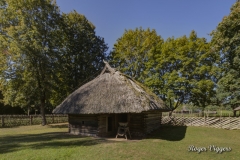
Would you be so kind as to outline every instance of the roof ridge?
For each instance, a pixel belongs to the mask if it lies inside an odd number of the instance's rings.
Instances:
[[[113,74],[117,71],[115,69],[111,67],[107,61],[103,60],[103,61],[105,64],[105,66],[100,75],[101,75],[107,71],[108,71],[112,74]]]

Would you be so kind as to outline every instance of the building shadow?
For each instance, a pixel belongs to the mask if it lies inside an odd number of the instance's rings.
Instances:
[[[40,134],[22,134],[8,135],[0,136],[0,154],[8,153],[11,152],[15,152],[21,150],[25,148],[30,148],[35,150],[45,148],[50,148],[48,149],[55,148],[59,148],[64,147],[73,148],[77,146],[88,146],[97,145],[101,143],[104,143],[106,141],[103,139],[97,139],[90,137],[86,137],[78,135],[72,135],[67,133],[67,130],[66,133],[62,132],[38,133]],[[60,128],[64,126],[59,126]]]
[[[146,139],[158,139],[170,141],[180,141],[185,138],[186,130],[187,130],[187,126],[176,126],[166,125],[168,126],[163,126],[160,128],[143,137],[141,136],[133,136],[132,134],[131,139],[127,133],[128,140],[127,138],[126,140],[124,136],[118,136],[118,138],[114,138],[117,136],[113,136],[103,137],[103,139],[110,141],[121,141],[119,142],[128,141],[136,141]],[[131,128],[130,131],[131,133]]]
[[[184,139],[186,133],[187,127],[188,126],[163,126],[157,130],[146,136],[147,139],[160,139],[170,141],[179,141],[183,139]]]

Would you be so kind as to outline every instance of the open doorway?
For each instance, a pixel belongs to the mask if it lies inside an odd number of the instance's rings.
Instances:
[[[117,130],[119,126],[119,122],[123,123],[127,123],[128,122],[129,124],[129,114],[125,113],[123,114],[115,114],[115,130]]]
[[[118,122],[124,122],[122,123],[128,122],[128,114],[118,114]]]

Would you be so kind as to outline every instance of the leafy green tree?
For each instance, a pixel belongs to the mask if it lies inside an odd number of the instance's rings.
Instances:
[[[23,114],[25,113],[23,109],[22,108],[18,106],[19,107],[13,107],[9,105],[4,105],[3,100],[4,99],[3,96],[2,91],[0,91],[0,115],[15,114]]]
[[[40,108],[42,117],[42,125],[46,125],[45,113],[50,111],[53,107],[57,105],[70,93],[81,84],[85,83],[92,78],[103,66],[102,60],[107,58],[106,54],[107,48],[103,38],[95,35],[95,26],[90,22],[83,15],[79,14],[75,11],[68,14],[60,14],[55,1],[51,0],[37,1],[39,0],[19,1],[7,0],[1,2],[0,13],[2,20],[0,23],[0,66],[0,76],[1,88],[4,92],[4,102],[13,106],[19,106],[27,108],[32,105],[36,108]]]
[[[184,36],[176,39],[172,38],[168,38],[165,42],[157,35],[155,31],[146,30],[140,29],[125,31],[122,37],[118,39],[111,54],[112,62],[115,66],[119,67],[122,71],[148,86],[169,105],[176,109],[180,104],[192,102],[195,105],[203,107],[203,108],[212,102],[211,99],[215,94],[214,88],[215,86],[218,69],[215,64],[218,56],[210,51],[210,44],[206,42],[206,38],[198,38],[196,32],[192,31],[189,37]]]
[[[148,64],[147,63],[150,59],[154,57],[154,53],[155,49],[157,46],[161,46],[163,42],[163,39],[158,35],[157,34],[155,30],[150,30],[149,28],[145,30],[140,27],[141,28],[137,28],[134,30],[125,30],[125,31],[121,38],[120,37],[114,45],[114,48],[110,56],[112,60],[111,65],[112,63],[115,67],[119,67],[121,71],[141,82],[144,82],[144,80],[147,75],[146,69]]]
[[[231,106],[232,110],[240,105],[240,89],[239,91],[240,85],[240,48],[239,46],[240,42],[240,38],[239,40],[240,34],[239,32],[240,28],[240,3],[236,2],[231,9],[231,13],[223,18],[222,22],[219,23],[217,27],[212,33],[212,37],[213,51],[220,55],[221,59],[218,64],[221,69],[220,79],[218,83],[217,92],[217,97],[222,104],[226,106]]]
[[[107,58],[106,52],[108,48],[104,41],[104,39],[96,35],[95,31],[95,27],[92,23],[87,20],[85,16],[80,14],[75,11],[62,15],[63,19],[63,27],[62,25],[63,32],[61,35],[63,38],[63,42],[62,40],[63,47],[60,54],[59,63],[62,65],[56,73],[58,77],[57,86],[58,86],[54,91],[52,95],[52,103],[56,105],[60,104],[61,101],[75,89],[84,83],[92,79],[100,71],[104,64],[102,61]]]
[[[166,102],[175,109],[182,103],[192,103],[203,108],[207,105],[211,103],[211,98],[215,93],[214,89],[217,71],[217,67],[214,64],[218,57],[214,54],[210,52],[210,44],[207,43],[205,38],[198,38],[196,32],[192,31],[189,37],[184,36],[176,39],[172,38],[168,38],[160,48],[157,48],[156,51],[155,58],[152,58],[153,62],[149,62],[149,67],[148,78],[145,79],[145,84],[152,88],[154,92],[162,98]]]
[[[54,70],[55,63],[57,59],[57,55],[59,50],[57,46],[61,43],[61,37],[59,23],[62,20],[57,6],[54,1],[50,0],[39,1],[37,0],[28,0],[30,1],[20,0],[16,1],[12,0],[2,0],[0,8],[1,23],[0,30],[1,31],[0,38],[0,44],[1,54],[0,61],[1,67],[0,71],[2,88],[5,99],[5,103],[13,105],[25,105],[36,104],[40,105],[42,118],[42,125],[46,125],[45,110],[46,104],[48,103],[54,84],[53,82],[55,77]]]

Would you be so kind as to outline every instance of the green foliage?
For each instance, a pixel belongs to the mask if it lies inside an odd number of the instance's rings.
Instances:
[[[50,97],[51,91],[53,85],[54,71],[53,67],[58,53],[58,49],[57,47],[61,39],[59,36],[60,31],[59,28],[60,14],[57,6],[52,0],[40,1],[33,0],[29,1],[21,0],[17,1],[10,0],[6,0],[7,6],[0,10],[0,14],[2,18],[1,34],[0,37],[1,45],[0,49],[3,54],[1,54],[1,65],[4,65],[1,69],[1,80],[5,103],[10,104],[13,106],[19,105],[23,106],[32,105],[40,105],[43,118],[43,125],[46,124],[44,109],[45,111],[45,106]]]
[[[3,96],[1,90],[0,93],[0,115],[15,114],[24,114],[24,110],[22,108],[18,107],[13,107],[8,105],[4,105],[3,100]]]
[[[105,53],[108,48],[104,41],[104,39],[100,37],[95,35],[95,27],[92,23],[87,20],[85,16],[80,14],[75,11],[62,15],[63,19],[63,32],[61,35],[63,38],[63,47],[61,51],[59,61],[61,65],[60,69],[55,73],[58,77],[57,86],[59,87],[55,89],[53,95],[52,99],[52,103],[56,105],[60,104],[67,95],[68,95],[81,84],[86,83],[85,79],[90,80],[98,73],[103,66],[102,60],[107,58]]]
[[[217,68],[213,65],[217,57],[209,52],[209,45],[204,38],[198,38],[196,32],[192,31],[189,37],[184,36],[176,39],[171,38],[165,42],[162,48],[162,52],[156,60],[157,60],[158,65],[155,70],[157,70],[159,74],[157,75],[162,77],[160,82],[162,86],[158,88],[162,91],[161,94],[163,98],[176,97],[174,98],[175,104],[175,109],[181,102],[192,102],[193,104],[204,108],[208,104],[211,102],[210,99],[214,94],[214,82],[213,80],[216,75]]]
[[[43,125],[46,125],[45,110],[52,110],[53,106],[57,105],[71,92],[83,82],[87,78],[94,73],[98,72],[102,65],[102,60],[106,58],[105,54],[107,47],[102,38],[95,35],[94,26],[83,16],[74,11],[68,14],[61,14],[54,0],[49,0],[40,1],[36,0],[31,0],[27,1],[23,0],[15,1],[11,0],[1,1],[0,14],[1,18],[0,27],[0,86],[4,96],[4,103],[13,106],[27,107],[32,106],[39,107],[43,118]]]
[[[219,106],[214,105],[210,105],[206,107],[205,107],[204,111],[217,111],[219,108]]]
[[[199,113],[198,112],[202,110],[202,108],[192,104],[193,103],[188,103],[184,104],[179,105],[179,107],[174,110],[180,112],[185,110],[186,111],[195,112]]]
[[[214,89],[216,80],[216,75],[218,72],[217,68],[214,64],[219,57],[208,50],[210,50],[210,44],[208,44],[204,38],[198,38],[196,32],[192,31],[189,37],[184,36],[176,39],[172,38],[168,38],[165,42],[153,31],[140,29],[126,31],[121,38],[119,38],[112,53],[112,63],[124,72],[137,80],[142,82],[149,87],[168,104],[176,108],[181,104],[190,102],[203,108],[207,105],[211,103],[211,97],[213,97],[215,93]]]
[[[223,18],[222,22],[219,23],[217,27],[212,33],[213,51],[218,53],[221,57],[221,61],[217,64],[221,69],[220,79],[218,83],[217,93],[217,97],[222,104],[226,106],[230,106],[232,108],[237,108],[240,104],[240,71],[239,73],[240,67],[240,46],[239,48],[240,38],[239,40],[240,34],[239,32],[240,28],[240,3],[238,2],[233,5],[231,9],[231,13]]]
[[[146,70],[148,61],[154,57],[155,50],[157,46],[161,46],[163,42],[162,36],[158,36],[155,30],[150,30],[149,28],[145,30],[140,27],[141,28],[137,28],[134,30],[125,30],[125,31],[121,38],[120,37],[114,45],[114,48],[110,55],[112,59],[112,63],[115,67],[119,67],[121,71],[133,78],[141,82],[143,82],[147,75],[146,74]]]

